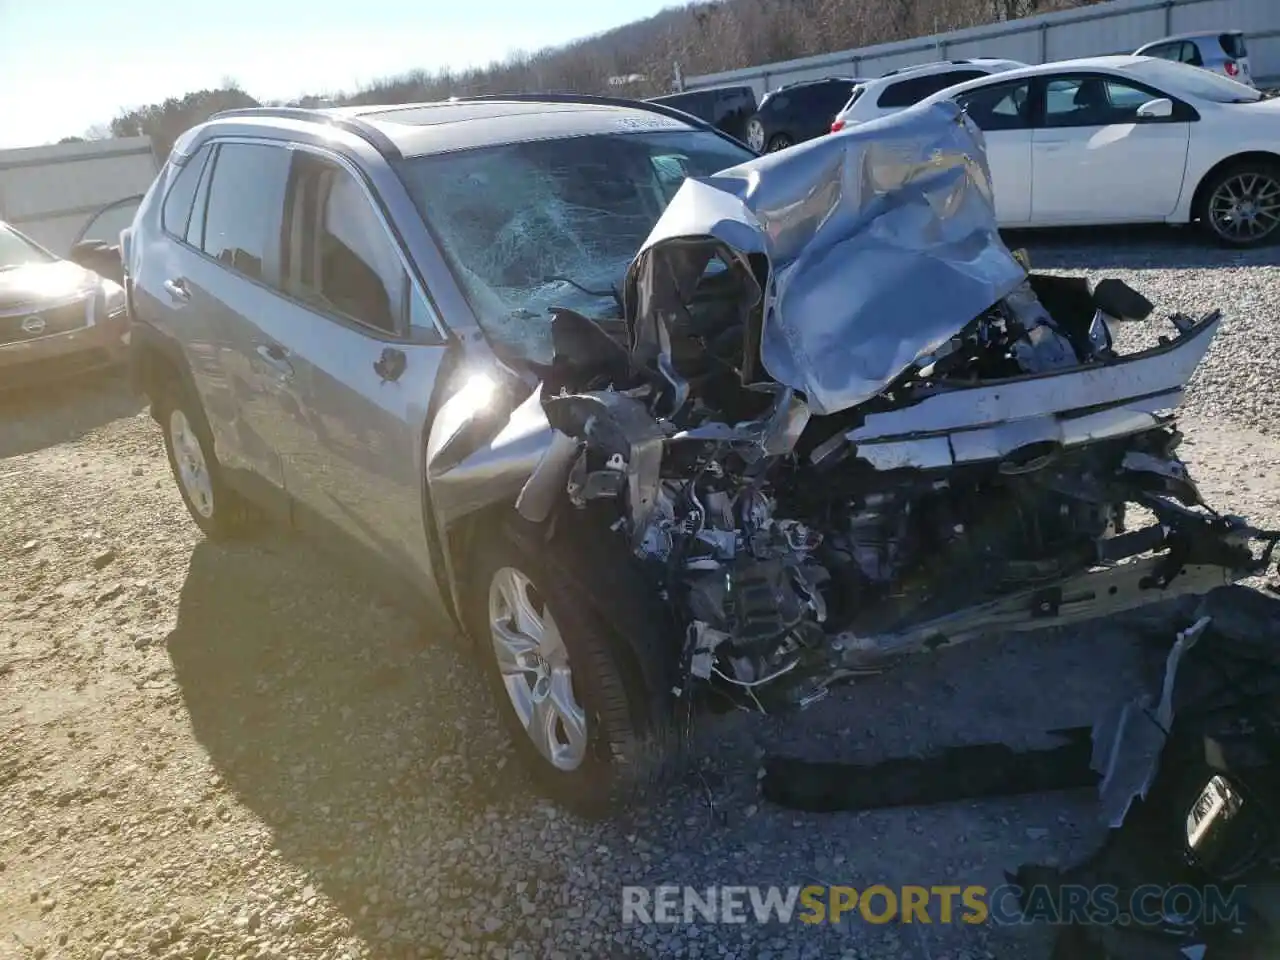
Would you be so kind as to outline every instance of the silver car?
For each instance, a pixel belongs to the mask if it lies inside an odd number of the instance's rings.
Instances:
[[[1243,32],[1238,29],[1221,32],[1205,32],[1174,35],[1147,44],[1134,51],[1135,55],[1155,57],[1184,63],[1212,71],[1249,86],[1256,86],[1252,78],[1247,46]]]
[[[1177,455],[1172,413],[1222,318],[1174,316],[1158,347],[1120,356],[1110,341],[1115,323],[1147,321],[1152,307],[1128,287],[1032,274],[999,240],[981,134],[952,104],[910,110],[860,130],[763,158],[695,119],[659,105],[588,97],[530,96],[321,111],[262,108],[225,114],[184,134],[122,239],[136,384],[149,394],[180,492],[195,523],[211,538],[247,534],[266,516],[316,535],[453,621],[474,646],[517,746],[543,790],[579,811],[600,813],[651,772],[708,703],[775,713],[814,703],[835,681],[884,668],[904,655],[999,630],[1050,627],[1210,588],[1263,570],[1279,536],[1207,510]],[[1129,528],[1126,503],[1155,513],[1154,523]]]

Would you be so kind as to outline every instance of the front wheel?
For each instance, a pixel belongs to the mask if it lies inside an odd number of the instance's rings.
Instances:
[[[1205,186],[1197,215],[1201,224],[1219,243],[1234,247],[1252,247],[1274,240],[1280,235],[1280,166],[1260,161],[1247,161],[1227,167],[1215,174]]]
[[[651,778],[663,753],[663,697],[645,677],[662,664],[637,662],[635,634],[657,636],[658,624],[650,617],[642,624],[625,612],[643,587],[617,566],[608,573],[597,557],[592,573],[580,575],[584,558],[575,545],[553,542],[534,545],[504,531],[486,537],[474,556],[466,624],[516,753],[542,793],[582,816],[602,817]]]
[[[765,131],[762,123],[758,117],[752,117],[747,124],[746,133],[746,141],[748,146],[757,153],[763,153],[766,144]]]

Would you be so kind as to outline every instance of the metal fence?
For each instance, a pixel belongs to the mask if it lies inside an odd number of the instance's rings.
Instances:
[[[936,60],[978,56],[1007,58],[1034,64],[1079,57],[1131,52],[1143,44],[1171,34],[1205,30],[1214,32],[1238,29],[1244,31],[1254,79],[1261,86],[1280,85],[1280,0],[1111,0],[1105,3],[925,37],[684,79],[686,90],[731,83],[752,85],[758,97],[784,84],[835,76],[878,76],[893,69]]]

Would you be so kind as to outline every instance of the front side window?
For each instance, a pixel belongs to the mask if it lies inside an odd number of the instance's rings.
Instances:
[[[289,150],[269,144],[222,143],[215,157],[205,215],[202,248],[205,253],[242,275],[274,285],[278,284],[281,243],[281,221],[291,156]]]
[[[0,224],[0,272],[28,265],[50,263],[55,262],[56,258],[16,231],[4,224]]]
[[[686,176],[704,177],[754,158],[753,153],[709,131],[682,130],[640,133],[604,134],[503,145],[404,160],[397,167],[421,215],[432,227],[453,272],[487,337],[521,357],[546,363],[551,355],[549,307],[565,306],[602,321],[619,318],[615,297],[630,263]]]
[[[286,292],[320,310],[390,333],[398,332],[406,312],[410,288],[408,275],[393,241],[362,187],[350,172],[334,162],[299,153],[291,202],[290,242]]]
[[[1085,127],[1136,122],[1139,107],[1155,98],[1151,93],[1119,81],[1098,77],[1078,77],[1074,78],[1051,79],[1046,85],[1045,127]]]
[[[1029,127],[1030,93],[1030,80],[1022,80],[984,86],[959,95],[955,99],[975,124],[985,132],[1025,129]]]

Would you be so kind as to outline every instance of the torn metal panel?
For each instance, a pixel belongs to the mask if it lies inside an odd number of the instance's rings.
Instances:
[[[1107,826],[1114,829],[1122,825],[1134,800],[1145,798],[1158,769],[1159,760],[1173,725],[1173,695],[1179,666],[1186,652],[1194,646],[1211,622],[1210,617],[1201,617],[1190,627],[1180,632],[1167,657],[1160,697],[1155,703],[1150,695],[1122,704],[1118,711],[1103,718],[1094,729],[1091,766],[1102,778],[1099,787],[1102,818]]]
[[[1082,416],[1091,409],[1106,408],[1181,390],[1202,360],[1220,326],[1221,316],[1214,312],[1171,343],[1129,356],[1117,362],[974,386],[948,387],[902,409],[867,415],[863,425],[847,433],[848,439],[856,444],[906,438],[948,431],[962,431],[1047,416]]]
[[[442,525],[495,503],[514,502],[551,444],[552,431],[543,408],[540,390],[535,390],[507,415],[502,390],[491,381],[487,386],[469,380],[446,404],[438,416],[428,449],[428,475],[437,519]]]
[[[922,356],[938,349],[974,318],[1025,283],[1027,273],[1001,241],[996,227],[989,171],[981,134],[953,103],[905,111],[835,136],[820,138],[683,185],[651,233],[628,272],[624,300],[635,358],[652,367],[669,358],[671,326],[688,307],[709,265],[718,258],[744,285],[741,310],[762,309],[761,360],[770,377],[803,393],[815,415],[831,414],[858,405],[879,393]],[[768,265],[766,290],[756,287],[751,256],[764,256]]]

